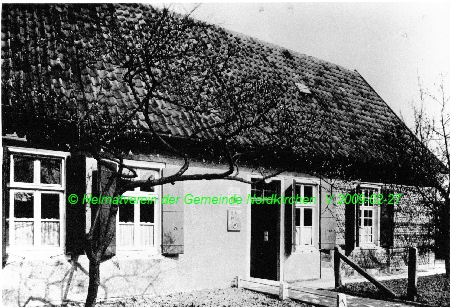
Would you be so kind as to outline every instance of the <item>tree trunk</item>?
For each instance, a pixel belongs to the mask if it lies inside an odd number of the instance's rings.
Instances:
[[[89,262],[89,283],[88,292],[86,300],[85,307],[95,307],[98,292],[98,288],[100,284],[100,261],[96,259],[91,259]]]
[[[444,210],[442,220],[443,220],[442,227],[442,233],[444,237],[444,253],[445,265],[446,277],[450,279],[450,199],[447,199],[444,204]]]

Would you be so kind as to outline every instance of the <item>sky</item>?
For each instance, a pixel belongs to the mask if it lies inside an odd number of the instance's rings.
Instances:
[[[412,3],[360,2],[339,3],[335,2],[311,2],[245,3],[234,2],[232,3],[203,3],[193,12],[193,17],[238,32],[343,66],[349,69],[356,69],[395,112],[411,127],[413,126],[413,104],[419,105],[419,94],[418,77],[431,92],[436,92],[435,84],[439,79],[439,75],[444,74],[450,87],[450,70],[450,3],[416,2]],[[177,4],[163,3],[155,6],[169,5],[173,10],[183,13],[189,12],[198,4],[186,3]],[[436,110],[438,106],[427,102],[425,107],[432,111]]]

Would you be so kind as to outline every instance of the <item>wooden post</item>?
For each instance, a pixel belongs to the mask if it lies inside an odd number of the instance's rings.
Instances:
[[[415,296],[417,295],[417,248],[413,247],[410,247],[409,250],[408,272],[408,280],[407,295],[407,299],[413,301],[415,300]]]
[[[236,287],[238,288],[242,288],[242,280],[241,276],[237,276],[236,279]]]
[[[288,284],[285,282],[280,282],[279,289],[279,298],[282,300],[286,300],[288,297]]]
[[[341,269],[341,265],[339,247],[337,246],[335,246],[334,251],[334,266],[335,284],[335,288],[341,287],[342,286]]]
[[[386,272],[390,274],[391,272],[391,255],[392,255],[391,251],[391,247],[388,247],[386,252],[387,256],[386,267],[387,265]]]
[[[347,307],[346,296],[346,295],[342,293],[338,293],[337,296],[337,307]]]

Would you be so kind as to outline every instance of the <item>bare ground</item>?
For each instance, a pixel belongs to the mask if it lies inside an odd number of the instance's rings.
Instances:
[[[182,307],[199,307],[220,306],[224,307],[239,306],[262,306],[285,307],[301,307],[314,306],[289,300],[281,301],[276,297],[244,289],[230,288],[224,289],[204,290],[153,297],[137,297],[114,301],[97,303],[99,307],[145,306]],[[71,304],[69,306],[81,306],[84,304]]]

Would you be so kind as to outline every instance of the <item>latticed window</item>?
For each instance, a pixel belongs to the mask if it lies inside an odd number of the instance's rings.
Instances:
[[[6,207],[6,225],[8,229],[7,243],[10,247],[23,249],[57,247],[63,246],[63,229],[65,181],[65,158],[67,154],[59,152],[46,151],[34,149],[9,148],[8,156],[9,162],[9,203]]]
[[[379,194],[379,190],[375,188],[362,188],[361,193],[364,197],[361,205],[360,206],[359,237],[359,241],[361,245],[368,244],[372,244],[376,243],[376,237],[378,229],[377,222],[378,224],[378,208],[379,206],[377,197]]]
[[[117,246],[121,249],[146,249],[156,247],[155,240],[157,230],[159,206],[160,200],[154,188],[144,191],[140,188],[136,188],[123,194],[123,199],[119,206],[117,218]],[[134,180],[146,180],[150,177],[155,178],[159,177],[159,171],[150,169],[132,167],[136,172],[137,176]]]
[[[294,192],[294,196],[296,200],[295,209],[295,225],[296,229],[295,234],[296,238],[295,239],[296,245],[301,246],[313,246],[314,228],[315,225],[314,220],[314,214],[316,199],[316,186],[309,184],[303,184],[296,182],[294,186],[295,188]]]

